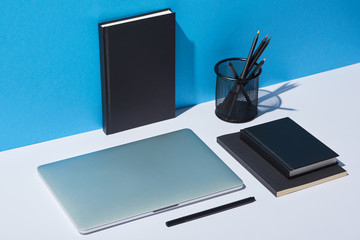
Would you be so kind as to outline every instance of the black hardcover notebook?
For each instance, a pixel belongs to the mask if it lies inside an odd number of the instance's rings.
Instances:
[[[159,11],[109,22],[99,23],[99,34],[102,92],[103,120],[103,129],[106,134],[110,134],[136,127],[168,119],[175,117],[175,14],[169,9]]]
[[[240,130],[240,138],[263,157],[270,163],[287,177],[292,177],[312,171],[332,164],[336,164],[336,160],[337,154],[323,143],[291,119],[287,117]]]
[[[281,196],[300,190],[339,178],[347,175],[347,172],[340,166],[336,164],[325,167],[319,169],[290,179],[285,176],[260,155],[240,139],[240,132],[224,135],[217,138],[217,142],[228,152],[259,181],[273,194],[277,197]]]

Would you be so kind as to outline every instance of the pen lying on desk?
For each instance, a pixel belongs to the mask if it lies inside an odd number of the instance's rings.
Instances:
[[[250,203],[254,202],[255,201],[255,197],[249,197],[244,199],[227,204],[196,213],[186,216],[182,217],[169,221],[166,222],[166,226],[170,227],[173,226],[183,223],[198,219],[204,217],[214,214],[231,209],[237,207]]]

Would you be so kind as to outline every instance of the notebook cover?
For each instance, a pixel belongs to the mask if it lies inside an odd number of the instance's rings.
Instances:
[[[100,62],[101,68],[102,95],[103,129],[106,134],[110,134],[144,125],[176,117],[175,116],[175,13],[163,15],[110,26],[102,27],[103,25],[121,20],[122,19],[104,23],[99,23]],[[140,16],[148,15],[147,13]]]
[[[209,198],[232,192],[243,188],[242,180],[197,136],[189,128],[176,131],[103,150],[39,166],[38,171],[40,175],[60,204],[67,213],[79,232],[85,234],[158,213]]]
[[[347,175],[347,173],[343,168],[338,165],[333,165],[310,172],[290,179],[286,177],[239,138],[240,132],[230,134],[221,136],[217,138],[217,142],[228,152],[259,181],[273,194],[277,197],[303,189],[325,182]]]
[[[288,117],[261,124],[243,129],[240,132],[240,138],[261,155],[286,176],[289,177],[297,174],[293,171],[313,164],[322,165],[329,165],[329,162],[325,163],[326,160],[333,159],[332,163],[336,162],[335,158],[339,155],[336,153],[315,137],[291,119]],[[309,170],[314,170],[319,167],[315,165]]]

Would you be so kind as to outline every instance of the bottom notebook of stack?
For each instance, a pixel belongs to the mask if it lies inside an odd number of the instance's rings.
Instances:
[[[287,178],[256,152],[240,139],[240,132],[229,134],[217,137],[217,142],[241,164],[259,181],[273,194],[277,197],[281,196],[300,190],[326,182],[338,178],[348,175],[346,171],[340,166],[338,164],[325,167],[299,176],[292,178]]]

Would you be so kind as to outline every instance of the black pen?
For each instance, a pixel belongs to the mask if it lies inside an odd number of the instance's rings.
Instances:
[[[237,207],[250,203],[254,202],[255,201],[255,197],[249,197],[238,201],[227,204],[213,208],[200,212],[186,216],[182,217],[166,222],[166,226],[170,227],[173,226],[183,223],[198,219],[207,216],[214,214],[231,209]]]

